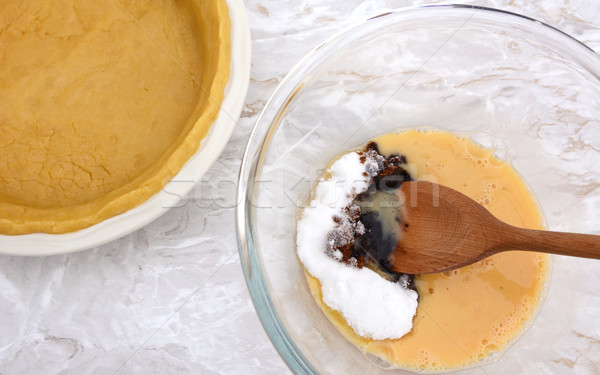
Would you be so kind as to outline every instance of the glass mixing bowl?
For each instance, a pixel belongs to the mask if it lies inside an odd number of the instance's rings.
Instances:
[[[237,230],[243,267],[253,301],[267,333],[290,368],[298,374],[370,374],[389,373],[384,364],[363,353],[339,334],[313,301],[295,251],[295,231],[297,215],[326,164],[337,154],[359,145],[374,136],[400,128],[431,127],[469,135],[479,144],[493,149],[517,169],[536,196],[550,230],[597,233],[600,226],[600,57],[581,43],[558,30],[533,19],[493,9],[463,6],[412,7],[375,17],[330,39],[306,56],[282,82],[265,107],[250,138],[242,164],[238,189]],[[532,327],[495,363],[463,370],[457,374],[511,374],[592,372],[599,361],[600,309],[600,262],[555,256],[552,283],[541,311]],[[392,370],[401,375],[409,371]]]

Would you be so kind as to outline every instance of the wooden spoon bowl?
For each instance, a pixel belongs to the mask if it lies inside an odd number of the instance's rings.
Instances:
[[[556,232],[525,229],[509,225],[496,218],[480,204],[460,192],[444,186],[424,181],[403,182],[400,189],[404,196],[402,231],[403,235],[390,259],[393,271],[411,274],[422,274],[446,271],[465,266],[502,251],[521,250],[600,259],[600,236],[594,235]]]

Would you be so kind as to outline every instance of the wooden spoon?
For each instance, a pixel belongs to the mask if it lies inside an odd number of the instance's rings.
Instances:
[[[403,220],[403,235],[396,249],[390,257],[391,264],[394,271],[412,274],[423,274],[449,270],[470,264],[497,253],[512,250],[522,250],[600,259],[600,236],[583,234],[553,232],[518,228],[507,224],[496,218],[480,204],[460,192],[444,186],[422,181],[403,182],[401,187],[405,200],[402,210]]]

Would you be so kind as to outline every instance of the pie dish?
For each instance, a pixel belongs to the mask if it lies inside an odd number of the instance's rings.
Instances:
[[[88,2],[66,11],[69,1],[63,0],[65,10],[56,14],[41,1],[35,11],[23,11],[17,1],[1,4],[6,26],[0,40],[5,47],[4,61],[0,65],[0,95],[3,100],[0,111],[0,203],[0,253],[24,255],[56,254],[84,249],[118,238],[148,223],[175,205],[209,167],[227,143],[241,110],[248,83],[250,55],[248,26],[242,1],[195,1],[146,5],[131,1],[105,3]],[[34,17],[32,22],[24,22],[27,15]]]

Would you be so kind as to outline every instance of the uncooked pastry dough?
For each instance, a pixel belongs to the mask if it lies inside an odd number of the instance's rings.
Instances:
[[[61,233],[79,230],[126,211],[144,202],[161,189],[196,151],[218,113],[230,70],[230,21],[225,0],[152,0],[31,0],[27,1],[3,0],[0,4],[0,234]]]

